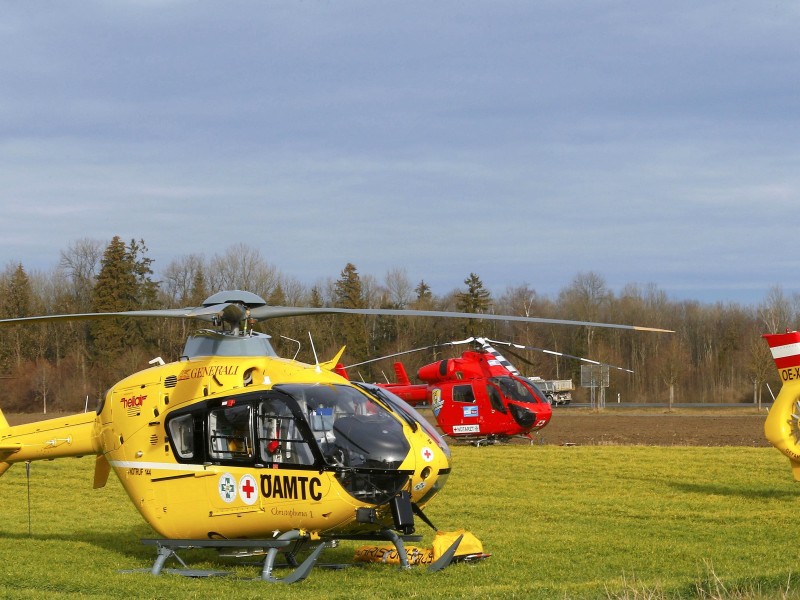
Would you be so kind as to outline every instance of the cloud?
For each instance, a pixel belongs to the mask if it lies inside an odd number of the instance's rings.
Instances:
[[[158,265],[188,253],[212,255],[242,241],[256,247],[279,268],[305,281],[337,275],[347,261],[376,276],[398,266],[445,294],[473,271],[495,290],[525,283],[551,294],[581,272],[595,270],[615,285],[655,282],[674,295],[711,300],[756,300],[775,282],[794,290],[787,276],[794,251],[785,223],[798,195],[796,76],[800,60],[796,37],[800,10],[794,4],[739,2],[576,2],[236,3],[224,6],[179,2],[132,2],[9,6],[0,33],[6,51],[0,60],[0,204],[5,238],[0,241],[0,262],[14,260],[45,269],[76,238],[144,238]]]

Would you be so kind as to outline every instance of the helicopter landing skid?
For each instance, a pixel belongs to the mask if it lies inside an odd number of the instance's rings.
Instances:
[[[184,568],[165,570],[170,573],[190,577],[202,577],[225,576],[228,572],[220,571],[189,569],[176,550],[208,548],[219,550],[241,549],[253,551],[267,550],[262,570],[261,579],[273,583],[292,583],[303,580],[307,577],[325,546],[325,542],[320,543],[311,553],[301,565],[297,566],[293,555],[287,554],[288,565],[297,568],[284,578],[277,578],[272,575],[275,560],[279,551],[285,551],[290,545],[304,537],[300,531],[291,530],[276,538],[267,540],[245,539],[200,540],[194,539],[141,539],[144,545],[155,545],[158,549],[158,555],[150,571],[151,575],[159,575],[163,570],[164,565],[169,558],[175,558]]]
[[[149,572],[153,575],[159,575],[163,572],[189,577],[212,577],[229,575],[224,571],[190,569],[177,553],[177,550],[198,549],[207,548],[211,549],[240,551],[246,556],[266,552],[261,575],[261,580],[273,583],[294,583],[305,579],[315,565],[322,551],[329,545],[335,545],[337,540],[388,540],[395,546],[399,557],[401,568],[410,568],[403,541],[419,541],[422,536],[408,535],[400,535],[388,529],[377,534],[336,536],[336,540],[322,541],[301,564],[297,565],[294,554],[288,550],[289,546],[308,537],[298,530],[288,531],[273,539],[142,539],[142,544],[157,546],[158,556]],[[454,555],[463,536],[462,534],[441,557],[428,567],[428,572],[435,572],[443,569],[455,561]],[[276,557],[281,550],[285,553],[288,566],[295,569],[284,578],[276,578],[272,574]],[[171,558],[177,560],[183,568],[164,569],[165,562]],[[343,568],[350,565],[320,565],[336,568]]]

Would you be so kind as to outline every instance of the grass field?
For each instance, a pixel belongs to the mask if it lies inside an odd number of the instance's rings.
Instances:
[[[495,446],[454,448],[454,471],[443,493],[428,508],[429,517],[442,529],[466,528],[476,534],[492,557],[482,563],[455,566],[435,574],[382,565],[337,570],[315,569],[306,581],[292,586],[266,584],[258,579],[260,566],[234,566],[210,552],[185,553],[192,567],[234,570],[230,578],[195,579],[120,572],[125,569],[150,569],[156,552],[138,541],[153,535],[113,476],[105,489],[91,490],[93,457],[31,464],[31,535],[28,518],[28,492],[24,465],[16,465],[0,479],[0,598],[298,598],[556,598],[800,598],[798,527],[795,523],[800,490],[792,481],[788,464],[775,450],[760,448]],[[355,546],[347,543],[323,553],[322,561],[350,561]]]

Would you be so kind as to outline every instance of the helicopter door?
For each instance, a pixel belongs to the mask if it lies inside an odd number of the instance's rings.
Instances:
[[[209,410],[207,414],[206,449],[207,458],[212,464],[220,465],[221,469],[213,471],[213,476],[203,478],[211,507],[210,516],[220,517],[262,510],[258,484],[258,474],[254,463],[256,446],[254,440],[254,407],[249,403],[242,403],[231,399],[222,402],[220,406]]]
[[[303,431],[298,425],[295,417],[285,402],[278,398],[270,398],[261,401],[258,406],[257,424],[258,461],[267,464],[305,467],[314,465],[314,457],[308,441],[303,435]]]
[[[209,456],[213,462],[222,462],[252,459],[254,454],[254,448],[252,432],[252,407],[246,404],[241,405],[223,406],[209,412]]]
[[[437,421],[446,433],[451,434],[477,433],[480,429],[479,422],[481,417],[475,391],[472,383],[454,384],[450,389],[451,402],[445,401],[441,411],[437,417]]]

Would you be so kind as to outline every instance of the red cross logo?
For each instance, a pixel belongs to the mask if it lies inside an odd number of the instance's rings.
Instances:
[[[253,492],[255,492],[255,488],[252,485],[249,479],[248,479],[245,484],[246,485],[242,486],[242,490],[245,494],[248,499],[250,498]]]
[[[422,448],[422,457],[426,462],[430,462],[432,461],[434,456],[432,451],[427,447]]]
[[[258,497],[255,479],[250,474],[246,474],[241,478],[239,487],[240,491],[240,497],[246,504],[251,505],[255,503]]]

